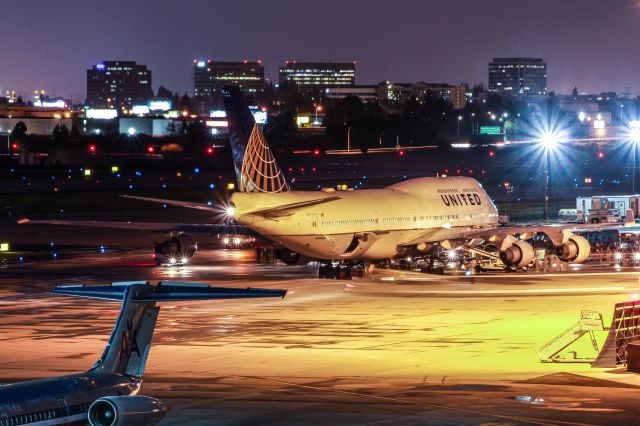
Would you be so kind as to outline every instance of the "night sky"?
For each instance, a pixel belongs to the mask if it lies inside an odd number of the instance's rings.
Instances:
[[[498,56],[540,56],[548,62],[550,90],[567,94],[576,84],[581,92],[622,91],[629,87],[634,94],[640,94],[640,0],[634,0],[314,0],[233,1],[227,0],[106,0],[28,0],[3,2],[0,53],[1,57],[0,90],[12,89],[27,94],[42,87],[52,94],[84,101],[86,69],[98,61],[110,59],[135,60],[152,68],[154,89],[162,84],[173,90],[191,91],[192,62],[196,57],[223,60],[263,59],[268,78],[277,78],[277,68],[285,59],[346,61],[357,60],[357,84],[375,83],[387,79],[398,82],[487,82],[487,61]]]

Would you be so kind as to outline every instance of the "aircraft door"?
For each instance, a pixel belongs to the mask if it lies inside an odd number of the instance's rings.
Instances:
[[[66,419],[66,421],[57,424],[69,426],[69,415],[70,415],[68,406],[66,402],[66,400],[62,399],[58,399],[59,409],[61,417]]]
[[[374,210],[373,213],[373,218],[372,218],[374,222],[373,226],[373,230],[378,231],[380,228],[380,217],[379,212],[378,210]]]
[[[318,232],[318,214],[309,213],[306,215],[307,221],[306,226],[310,227],[309,228],[314,234]]]

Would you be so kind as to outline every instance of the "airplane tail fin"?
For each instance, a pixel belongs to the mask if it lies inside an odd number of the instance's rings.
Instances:
[[[140,379],[144,372],[160,307],[155,305],[159,302],[207,300],[214,299],[279,297],[283,298],[287,290],[277,290],[253,288],[235,288],[215,287],[204,284],[165,282],[153,286],[144,281],[134,281],[95,286],[58,286],[51,292],[54,294],[122,302],[122,308],[107,345],[101,357],[90,370],[105,373],[117,373]]]
[[[241,91],[238,86],[225,86],[222,91],[227,118],[231,148],[238,185],[238,189],[243,192],[267,192],[271,193],[289,191],[289,186],[270,149],[260,128],[255,122]]]

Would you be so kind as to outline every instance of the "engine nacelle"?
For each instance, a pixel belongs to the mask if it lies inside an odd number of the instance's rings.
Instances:
[[[89,408],[88,413],[88,419],[91,426],[112,426],[155,425],[162,420],[168,409],[162,402],[154,398],[143,396],[114,396],[100,398],[93,403]]]
[[[525,267],[531,263],[534,257],[534,251],[532,245],[524,241],[517,240],[509,247],[499,253],[499,256],[501,260],[505,265],[516,269]]]
[[[589,257],[591,248],[588,240],[581,236],[575,235],[571,235],[564,244],[557,248],[557,253],[558,257],[561,261],[573,263],[582,263]]]
[[[160,244],[156,245],[155,250],[156,256],[168,259],[170,263],[174,264],[177,263],[185,263],[192,257],[193,257],[197,250],[197,241],[191,235],[183,233],[171,238]]]
[[[281,249],[275,249],[275,257],[280,260],[287,265],[291,266],[298,265],[304,265],[310,262],[311,259],[298,253],[285,248]]]

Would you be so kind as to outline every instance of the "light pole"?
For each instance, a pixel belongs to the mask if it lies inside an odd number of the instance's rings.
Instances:
[[[351,126],[348,127],[347,138],[347,152],[350,152],[350,134]]]
[[[315,108],[315,117],[314,124],[317,125],[318,125],[318,112],[323,110],[321,105],[316,105]]]
[[[459,115],[457,121],[457,138],[459,141],[460,137],[460,122],[462,121],[463,117],[462,115]]]
[[[543,207],[544,223],[548,223],[549,220],[548,215],[549,187],[550,161],[550,152],[558,141],[557,136],[552,132],[548,131],[543,133],[540,140],[543,145],[545,157],[544,176],[544,203]]]

